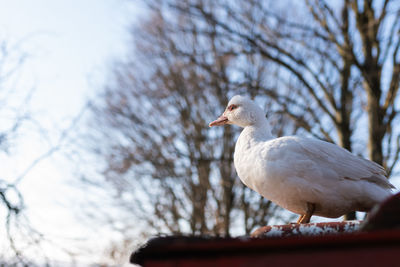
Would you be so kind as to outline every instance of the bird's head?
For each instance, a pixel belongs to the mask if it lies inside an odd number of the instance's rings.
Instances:
[[[257,124],[259,122],[265,120],[264,114],[261,108],[254,102],[247,97],[238,95],[236,95],[230,100],[224,112],[218,119],[214,121],[209,124],[210,127],[214,126],[218,126],[228,124],[234,124],[244,128],[244,127]]]

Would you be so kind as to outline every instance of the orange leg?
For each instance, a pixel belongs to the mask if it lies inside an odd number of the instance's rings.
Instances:
[[[300,224],[302,221],[305,215],[300,215],[299,219],[297,220],[297,224]]]
[[[307,202],[307,207],[306,214],[300,216],[297,222],[299,224],[309,223],[312,216],[315,210],[315,204]]]

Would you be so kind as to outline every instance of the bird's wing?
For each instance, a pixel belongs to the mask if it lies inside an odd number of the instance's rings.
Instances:
[[[319,164],[320,168],[332,170],[337,174],[339,179],[345,179],[357,181],[362,180],[375,184],[383,188],[389,189],[394,187],[388,180],[386,176],[386,172],[383,167],[376,163],[354,155],[347,150],[340,147],[334,144],[315,139],[295,138],[298,145],[304,153],[304,156],[309,158]]]

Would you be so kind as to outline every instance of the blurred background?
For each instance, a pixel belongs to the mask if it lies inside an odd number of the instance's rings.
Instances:
[[[293,222],[297,216],[276,206],[244,186],[237,177],[233,164],[234,145],[240,129],[236,127],[207,128],[209,123],[222,113],[229,98],[236,94],[245,94],[253,98],[264,109],[276,136],[293,134],[321,139],[338,144],[358,155],[372,160],[384,166],[392,183],[399,188],[400,117],[399,88],[400,76],[400,1],[391,0],[283,1],[263,0],[160,0],[10,1],[0,0],[0,239],[0,266],[127,266],[129,254],[151,236],[166,234],[188,234],[222,236],[246,235],[260,226]],[[364,213],[346,214],[345,219],[363,219]],[[314,222],[327,219],[312,217]]]

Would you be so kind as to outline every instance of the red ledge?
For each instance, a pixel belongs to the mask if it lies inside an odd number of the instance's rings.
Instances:
[[[142,264],[149,266],[165,267],[170,266],[259,266],[264,265],[281,267],[294,265],[298,266],[354,266],[355,260],[358,266],[400,266],[398,258],[400,251],[400,193],[391,197],[373,210],[365,222],[361,224],[353,221],[347,222],[314,223],[302,225],[293,224],[277,226],[268,226],[258,229],[258,238],[243,237],[233,238],[182,236],[169,236],[153,238],[147,244],[136,251],[131,256],[131,263]]]

